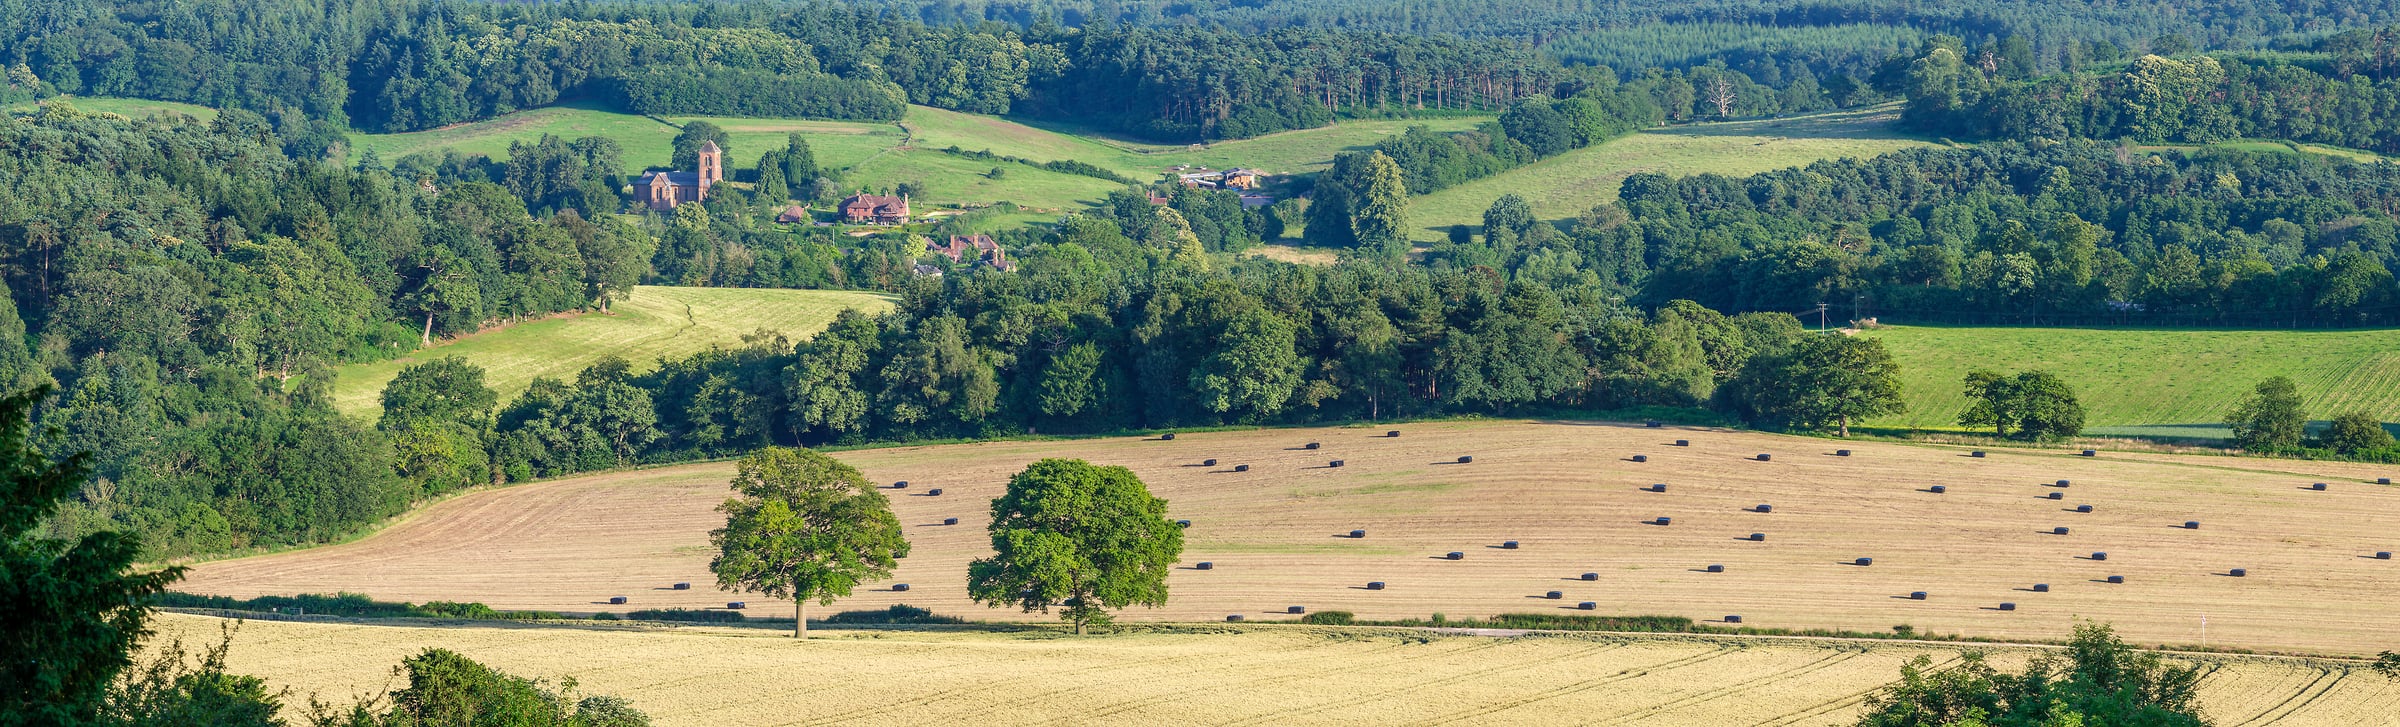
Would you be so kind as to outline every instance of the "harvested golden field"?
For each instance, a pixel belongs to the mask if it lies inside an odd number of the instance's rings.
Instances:
[[[1371,618],[1573,612],[1585,600],[1600,614],[1663,614],[1709,620],[1740,613],[1750,626],[1880,631],[1905,623],[1925,632],[2061,640],[2078,617],[2115,623],[2129,641],[2352,655],[2398,646],[2387,613],[2400,593],[2400,560],[2374,560],[2374,551],[2400,550],[2400,490],[2368,484],[2379,470],[2369,465],[2166,455],[2077,456],[2056,450],[1996,450],[1979,459],[1956,447],[1849,442],[1742,432],[1551,422],[1458,422],[1402,425],[1405,437],[1385,438],[1381,427],[1187,433],[1172,441],[1132,438],[900,447],[839,453],[877,482],[911,481],[889,494],[916,547],[894,580],[914,587],[902,594],[881,583],[837,604],[846,610],[906,603],[973,618],[1041,618],[969,603],[963,591],[966,562],[987,552],[988,501],[1030,460],[1061,455],[1133,468],[1192,525],[1169,607],[1126,612],[1138,620],[1290,619],[1286,606],[1347,610]],[[716,526],[731,464],[716,463],[601,475],[475,493],[433,505],[375,535],[348,544],[197,565],[184,589],[233,596],[354,591],[386,599],[482,601],[496,607],[593,612],[751,601],[771,616],[789,609],[713,590],[706,532]]]
[[[1900,665],[1919,655],[1955,664],[1958,649],[1942,645],[1682,636],[1545,635],[1505,638],[1313,627],[1153,630],[1078,638],[1047,630],[1028,632],[873,630],[819,631],[804,645],[768,629],[539,626],[395,626],[340,623],[248,622],[236,637],[230,667],[332,702],[391,688],[390,666],[424,647],[448,648],[518,675],[576,679],[584,692],[623,695],[662,725],[956,724],[970,722],[1113,724],[1511,724],[1840,725],[1855,720],[1862,696],[1897,677]],[[2196,657],[2210,668],[2202,690],[2203,711],[2221,725],[2359,725],[2385,720],[2400,703],[2400,686],[2347,662],[2251,657]],[[161,630],[197,641],[212,639],[219,620],[170,614]],[[1992,662],[2013,670],[2035,650],[1999,646]]]

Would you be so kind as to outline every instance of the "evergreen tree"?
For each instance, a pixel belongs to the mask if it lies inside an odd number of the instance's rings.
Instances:
[[[1407,223],[1408,192],[1397,164],[1379,150],[1367,157],[1364,180],[1352,218],[1351,225],[1357,245],[1360,249],[1385,259],[1398,260],[1409,251],[1410,241]]]

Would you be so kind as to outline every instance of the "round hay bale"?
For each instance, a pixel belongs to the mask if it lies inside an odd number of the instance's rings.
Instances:
[[[2047,494],[2047,499],[2056,500],[2063,500],[2063,493],[2057,492],[2052,492]]]
[[[1244,621],[1244,614],[1230,614],[1225,617],[1225,622],[1240,622]]]
[[[1373,581],[1366,584],[1366,588],[1369,590],[1385,590],[1386,587],[1386,583],[1381,581]]]
[[[2081,456],[2090,457],[2096,457],[2098,453],[2097,450],[2090,449],[2086,449],[2081,451]]]
[[[2089,513],[2094,512],[2094,506],[2087,504],[2077,505],[2076,511],[2080,513]]]
[[[2377,551],[2374,556],[2375,559],[2384,560],[2392,560],[2392,553],[2389,551]]]
[[[1773,509],[1771,504],[1762,503],[1754,506],[1753,511],[1759,513],[1772,513]]]
[[[1766,540],[1766,535],[1763,533],[1754,532],[1749,534],[1746,539],[1753,542],[1762,542]]]
[[[1664,483],[1654,483],[1648,488],[1650,492],[1662,493],[1667,491],[1667,485]]]
[[[1343,467],[1345,464],[1344,460],[1331,460],[1328,466],[1335,468]]]
[[[1519,549],[1519,541],[1512,540],[1508,541],[1504,541],[1502,545],[1502,549],[1511,549],[1509,550]]]
[[[943,525],[948,526],[953,526],[958,525],[959,519],[955,517],[948,517],[943,520]]]
[[[2392,484],[2392,479],[2388,477],[2381,477],[2377,479],[2377,484],[2382,485],[2388,485]]]
[[[1385,436],[1388,438],[1397,438],[1401,436],[1401,430],[1391,430],[1386,432]]]
[[[1289,614],[1304,614],[1307,610],[1302,606],[1294,605],[1292,606],[1288,606],[1286,612]]]
[[[1168,432],[1161,435],[1161,440],[1167,441],[1171,441],[1176,438],[1176,434],[1173,432]]]
[[[1213,570],[1213,562],[1207,561],[1202,561],[1195,564],[1195,569],[1204,571]]]
[[[1970,453],[1970,458],[1986,458],[1986,452],[1979,450],[1975,450]]]
[[[894,489],[907,489],[909,485],[908,481],[895,481],[891,486]]]
[[[1683,447],[1687,447],[1691,445],[1688,439],[1679,439],[1674,441],[1674,446]]]
[[[678,582],[672,585],[672,590],[690,590],[692,585],[688,582]]]
[[[1909,594],[1909,600],[1927,600],[1928,596],[1928,593],[1924,591],[1914,591]]]
[[[1663,426],[1663,422],[1656,420],[1645,421],[1644,426],[1648,428],[1658,428]]]
[[[2325,491],[2329,489],[2328,483],[2318,482],[2312,484],[2311,489],[2317,491]]]
[[[1203,460],[1202,465],[1205,466],[1217,466],[1219,460],[1212,458]]]
[[[725,607],[731,610],[741,610],[746,609],[746,602],[740,601],[733,602],[728,602]]]
[[[1576,609],[1588,611],[1596,610],[1597,605],[1596,602],[1586,601],[1578,604]]]
[[[2013,611],[2017,609],[2017,604],[2010,602],[2003,602],[1998,605],[1998,610],[2005,611]]]
[[[1464,553],[1460,551],[1450,551],[1445,556],[1446,559],[1455,561],[1459,560],[1463,560]]]
[[[2066,488],[2071,486],[2071,481],[2066,479],[2055,480],[2055,486],[2061,488]]]
[[[1599,574],[1595,572],[1587,572],[1580,575],[1580,580],[1587,581],[1597,581],[1599,578]]]
[[[1180,528],[1187,528],[1192,525],[1192,521],[1188,519],[1180,519],[1175,522]]]
[[[1631,457],[1631,461],[1638,463],[1644,463],[1648,461],[1647,455],[1638,455],[1638,454]]]
[[[1464,455],[1458,457],[1456,461],[1461,464],[1472,463],[1473,459],[1472,456]]]
[[[2191,530],[2196,530],[2200,528],[2200,521],[2186,521],[2183,525],[2184,529]]]
[[[1321,443],[1317,442],[1309,442],[1304,445],[1306,450],[1317,450],[1321,448]]]
[[[1738,624],[1743,622],[1743,617],[1739,615],[1725,615],[1722,620],[1726,623],[1733,624]]]
[[[2246,569],[2242,568],[2233,568],[2228,571],[2228,575],[2232,577],[2246,577]]]
[[[1872,557],[1859,557],[1854,560],[1854,564],[1858,566],[1871,566],[1873,561]]]
[[[1851,456],[1851,450],[1845,449],[1837,449],[1834,454],[1839,457],[1847,457]]]
[[[2121,584],[2125,582],[2125,577],[2121,575],[2111,575],[2106,578],[2107,582],[2111,584]]]
[[[1250,465],[1246,464],[1241,464],[1234,467],[1234,472],[1246,472],[1250,470]]]
[[[1671,517],[1667,516],[1659,516],[1654,521],[1655,524],[1662,526],[1667,526],[1671,525],[1672,521]]]
[[[1754,458],[1758,461],[1764,462],[1771,461],[1771,454],[1767,453],[1760,453]]]
[[[941,496],[944,491],[942,488],[934,488],[927,491],[927,496]]]
[[[2052,529],[2052,534],[2057,535],[2066,535],[2070,534],[2070,528],[2063,526],[2059,526]]]
[[[1720,573],[1724,572],[1725,568],[1722,564],[1711,564],[1705,567],[1705,571],[1711,573]]]
[[[1366,530],[1360,529],[1354,529],[1349,532],[1349,537],[1355,539],[1363,539],[1366,535]]]
[[[2045,583],[2038,584],[2033,584],[2031,591],[2039,593],[2046,593],[2050,591],[2050,585]]]
[[[2108,554],[2103,551],[2096,551],[2091,554],[2090,559],[2096,561],[2106,561],[2108,558]]]
[[[904,583],[896,583],[891,586],[891,591],[898,592],[908,592],[911,588],[910,584]]]
[[[1554,600],[1563,598],[1563,592],[1553,590],[1555,591],[1549,591],[1545,594],[1545,598]]]
[[[624,596],[613,596],[608,599],[608,603],[612,605],[622,605],[628,603],[628,598]]]
[[[1947,489],[1945,485],[1932,485],[1929,489],[1932,494],[1941,494],[1946,493]]]

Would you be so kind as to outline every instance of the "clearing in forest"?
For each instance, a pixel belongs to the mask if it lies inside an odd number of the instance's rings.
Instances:
[[[797,342],[822,330],[845,308],[879,313],[892,307],[888,299],[878,294],[850,291],[639,286],[628,299],[614,302],[609,313],[577,313],[522,323],[446,341],[391,360],[336,367],[332,393],[337,410],[369,420],[380,416],[380,397],[384,386],[406,366],[452,355],[462,356],[487,371],[486,384],[498,392],[503,405],[524,391],[536,376],[572,380],[578,371],[607,355],[621,356],[632,362],[636,371],[654,370],[660,358],[678,358],[716,346],[738,346],[743,336],[764,330],[782,334]]]
[[[2089,459],[2058,450],[1996,450],[1976,459],[1964,448],[1591,423],[1480,421],[1371,427],[1189,432],[1171,441],[1131,437],[912,446],[838,452],[875,482],[910,481],[910,488],[885,490],[915,548],[892,580],[844,598],[835,609],[873,609],[901,602],[975,619],[1048,619],[969,603],[964,591],[966,562],[987,553],[989,504],[1012,474],[1039,457],[1070,457],[1133,468],[1190,528],[1168,607],[1125,611],[1126,620],[1285,620],[1292,605],[1383,619],[1523,613],[1681,616],[1704,621],[1739,613],[1751,627],[1885,631],[1901,623],[1932,633],[2061,640],[2078,617],[2114,623],[2129,641],[2350,655],[2391,646],[2383,607],[2400,597],[2400,560],[2375,560],[2373,552],[2400,550],[2400,489],[2370,483],[2396,471],[2385,465],[2115,453]],[[182,589],[235,597],[347,591],[404,601],[480,601],[495,607],[584,613],[751,602],[755,615],[788,616],[790,605],[713,589],[707,531],[722,525],[731,462],[587,476],[479,492],[439,502],[372,536],[339,545],[197,565]]]

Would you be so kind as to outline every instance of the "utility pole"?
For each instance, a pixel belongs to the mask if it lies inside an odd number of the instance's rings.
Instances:
[[[1816,311],[1820,317],[1820,332],[1827,330],[1826,319],[1828,304],[1824,302],[1818,302]]]

